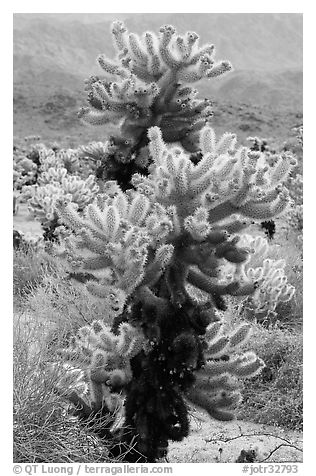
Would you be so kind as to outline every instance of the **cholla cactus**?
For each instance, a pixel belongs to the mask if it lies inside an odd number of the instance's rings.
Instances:
[[[93,200],[99,189],[95,182],[95,178],[91,174],[85,181],[77,176],[68,175],[66,169],[61,167],[55,168],[51,167],[42,173],[38,184],[24,187],[22,193],[22,198],[27,201],[29,210],[41,223],[44,229],[48,234],[47,238],[50,239],[54,236],[55,231],[58,226],[58,218],[56,210],[56,203],[58,199],[62,198],[68,202],[74,203],[77,208],[82,210],[85,206]]]
[[[223,323],[219,321],[211,324],[207,327],[205,337],[206,346],[205,355],[207,360],[205,366],[197,372],[197,377],[195,385],[187,392],[187,398],[193,403],[203,408],[214,418],[225,421],[231,420],[235,417],[233,411],[241,400],[241,396],[238,379],[243,378],[248,378],[254,376],[261,371],[264,365],[263,361],[251,352],[248,352],[237,356],[235,351],[245,344],[249,337],[251,329],[249,324],[243,324],[229,335],[223,333]]]
[[[205,127],[200,134],[200,144],[203,157],[195,166],[186,153],[178,147],[167,148],[163,141],[161,131],[156,127],[149,130],[149,136],[151,140],[149,147],[154,161],[151,175],[147,178],[136,174],[133,178],[132,183],[141,193],[150,194],[164,205],[175,205],[177,209],[176,221],[185,219],[183,225],[190,233],[195,232],[203,239],[214,225],[233,233],[242,230],[242,225],[223,224],[226,218],[236,215],[257,220],[263,220],[279,215],[285,211],[289,203],[289,194],[287,189],[280,186],[280,182],[286,179],[292,169],[296,164],[296,159],[290,154],[282,154],[273,166],[268,165],[263,154],[249,150],[245,147],[236,147],[236,134],[225,133],[217,143],[212,127]]]
[[[56,362],[51,364],[48,368],[50,372],[55,374],[59,378],[56,378],[56,388],[61,395],[70,396],[74,392],[83,399],[88,393],[89,389],[88,384],[86,380],[84,371],[80,368],[77,368],[72,365],[68,363],[63,362],[62,365],[58,365]]]
[[[75,175],[71,175],[70,170],[72,172],[80,170],[79,157],[77,152],[71,149],[67,150],[50,149],[42,145],[38,145],[36,150],[37,154],[37,161],[38,165],[35,165],[36,177],[36,183],[32,185],[24,186],[22,190],[21,199],[27,201],[29,210],[41,223],[44,229],[44,237],[48,240],[54,240],[58,239],[58,219],[55,207],[56,201],[62,197],[68,202],[73,202],[80,211],[89,203],[93,200],[99,189],[92,174],[85,178]]]
[[[46,171],[48,168],[53,167],[55,168],[63,166],[63,162],[56,155],[55,151],[44,146],[44,144],[39,143],[26,146],[14,145],[13,163],[14,169],[13,177],[15,190],[20,190],[25,185],[31,185],[36,184],[41,173]],[[30,140],[36,139],[36,137],[31,137]]]
[[[39,160],[39,152],[42,148],[42,144],[34,144],[30,147],[21,146],[17,144],[13,148],[13,186],[14,190],[20,190],[25,185],[30,185],[36,183],[40,163]]]
[[[81,159],[80,164],[82,168],[82,161],[87,159],[90,171],[93,170],[97,179],[103,179],[112,174],[109,171],[109,165],[110,165],[108,160],[110,155],[117,152],[117,148],[109,141],[103,142],[92,142],[87,145],[83,146],[79,146],[78,150],[78,154]],[[115,169],[112,169],[113,174]],[[116,165],[116,171],[117,169],[117,164]]]
[[[65,168],[69,174],[79,173],[80,169],[80,163],[79,158],[78,151],[73,149],[63,149],[58,152],[59,157],[61,158]]]
[[[31,160],[24,156],[16,156],[15,154],[13,164],[13,190],[20,190],[25,184],[32,183],[35,179],[37,171],[37,166]]]
[[[241,236],[239,243],[243,246],[247,247],[251,252],[248,260],[240,265],[237,269],[228,264],[224,265],[221,271],[223,282],[228,283],[237,279],[251,282],[255,280],[258,286],[254,293],[245,299],[243,303],[245,309],[249,310],[259,319],[267,319],[276,315],[275,309],[279,303],[290,301],[295,293],[295,287],[288,283],[285,271],[285,259],[276,260],[267,258],[269,247],[267,240],[260,236],[256,237],[246,234]]]
[[[51,168],[56,169],[62,168],[64,164],[63,163],[62,157],[58,155],[58,153],[52,149],[44,147],[42,147],[39,152],[39,156],[40,168],[41,173],[46,172]]]
[[[54,184],[46,184],[45,186],[41,186],[37,185],[24,187],[22,196],[24,200],[26,200],[28,204],[29,211],[40,221],[44,228],[49,227],[51,222],[56,218],[55,209],[55,205],[56,201],[59,197],[63,196],[63,191],[58,185]],[[71,197],[68,197],[70,202]]]
[[[135,322],[140,327],[145,343],[143,349],[131,359],[132,378],[127,388],[125,408],[126,412],[125,422],[138,436],[137,450],[141,452],[151,461],[165,454],[168,439],[181,439],[188,434],[188,420],[183,398],[187,398],[206,409],[212,417],[231,420],[233,408],[240,399],[236,377],[248,377],[261,370],[263,363],[252,354],[239,355],[235,352],[249,334],[249,325],[244,325],[230,336],[218,334],[221,327],[214,309],[225,310],[225,296],[257,296],[258,290],[265,282],[246,268],[254,248],[257,254],[265,255],[267,243],[261,240],[252,243],[236,235],[249,224],[249,219],[266,219],[285,211],[288,204],[288,195],[285,189],[280,189],[279,182],[287,177],[295,163],[290,155],[282,155],[274,166],[268,166],[263,155],[244,148],[237,148],[235,135],[226,133],[217,142],[213,130],[209,127],[204,128],[199,135],[202,158],[197,164],[193,164],[188,154],[178,147],[166,147],[160,129],[156,127],[149,130],[149,145],[152,161],[147,177],[136,173],[131,180],[135,188],[124,193],[115,181],[106,182],[103,193],[80,215],[71,204],[59,202],[57,207],[61,219],[75,234],[64,242],[70,264],[77,271],[90,273],[91,279],[85,284],[91,293],[103,300],[107,315],[115,321]],[[222,280],[221,272],[225,262],[230,266],[231,279]],[[274,281],[277,277],[272,273],[273,285],[285,284]]]
[[[43,171],[43,168],[41,174],[39,177],[37,183],[39,186],[55,183],[60,184],[62,181],[67,175],[67,169],[63,167],[62,168],[62,164],[59,164],[59,166],[53,167],[54,166],[47,167],[45,163],[45,167]]]
[[[278,260],[264,259],[262,267],[256,268],[249,268],[247,274],[250,279],[256,279],[259,285],[257,291],[249,299],[246,304],[246,308],[250,309],[255,311],[255,315],[268,317],[276,315],[275,309],[279,303],[290,301],[294,295],[295,291],[295,287],[287,283],[287,278],[285,274],[284,268],[286,264],[284,260]]]
[[[74,368],[78,369],[78,375],[76,377],[81,386],[80,391],[77,387],[78,394],[83,398],[87,395],[87,405],[91,405],[95,409],[101,409],[102,405],[112,402],[109,389],[114,393],[118,393],[122,391],[132,379],[132,372],[130,364],[131,359],[142,350],[144,343],[144,336],[140,329],[134,327],[127,323],[120,324],[118,335],[113,334],[110,328],[101,321],[93,321],[91,326],[87,326],[80,329],[76,337],[72,339],[71,344],[69,348],[60,353],[68,363],[70,372],[66,372],[64,378],[67,379],[67,373],[71,379]],[[62,384],[66,392],[67,382],[64,380]]]
[[[95,158],[107,173],[98,176],[108,179],[99,195],[81,212],[68,200],[59,199],[57,205],[59,219],[74,233],[64,240],[64,252],[73,270],[88,274],[86,288],[103,302],[108,323],[112,318],[111,330],[99,321],[80,330],[70,349],[61,352],[69,365],[83,370],[89,384],[89,401],[74,397],[75,389],[70,398],[82,408],[81,417],[87,419],[96,412],[111,411],[106,399],[120,390],[124,393],[125,424],[129,431],[112,437],[118,438],[118,451],[122,443],[135,443],[127,458],[129,462],[142,461],[153,462],[166,455],[169,440],[182,440],[190,432],[186,398],[204,408],[214,418],[225,420],[233,418],[232,411],[239,401],[238,379],[250,377],[261,370],[263,362],[251,353],[238,353],[251,331],[247,323],[230,334],[224,332],[217,311],[226,309],[225,296],[255,296],[262,282],[256,274],[247,276],[247,265],[251,259],[251,247],[237,235],[253,221],[267,220],[286,211],[289,203],[288,190],[280,185],[289,175],[296,162],[290,153],[285,153],[268,162],[263,152],[237,146],[236,135],[227,132],[217,140],[213,129],[206,124],[211,113],[210,102],[196,99],[197,92],[189,85],[202,79],[216,77],[230,69],[229,62],[213,63],[213,45],[198,47],[198,35],[189,32],[183,36],[178,35],[173,27],[162,27],[159,36],[147,31],[141,38],[127,31],[122,23],[115,21],[111,31],[119,54],[114,62],[100,55],[99,62],[105,74],[103,78],[93,77],[87,82],[90,107],[81,111],[81,117],[88,123],[101,125],[117,121],[120,133],[105,143],[95,143],[80,149],[79,156]],[[224,264],[230,267],[231,278],[221,276]]]
[[[155,258],[150,269],[146,274],[147,280],[159,273],[168,262],[172,254],[172,246],[159,246],[159,242],[165,237],[172,225],[165,212],[159,215],[151,206],[149,199],[140,194],[124,194],[115,183],[107,182],[108,193],[98,196],[94,202],[86,207],[81,217],[74,206],[69,205],[67,201],[60,201],[57,206],[62,222],[75,231],[76,236],[70,238],[65,242],[69,258],[72,264],[78,271],[83,272],[89,271],[99,283],[92,282],[87,285],[92,294],[104,299],[109,295],[108,286],[115,286],[121,293],[120,313],[122,311],[125,300],[137,287],[145,277],[145,267],[148,256],[149,245],[156,246]]]
[[[80,147],[77,149],[61,149],[57,148],[41,146],[39,150],[39,175],[42,179],[42,175],[48,172],[51,168],[56,171],[60,169],[66,169],[67,174],[74,175],[78,175],[82,176],[86,175],[85,170],[84,164],[80,160]]]
[[[104,143],[100,142],[93,142],[85,146],[80,146],[78,150],[79,156],[82,157],[89,157],[95,160],[95,161],[99,161],[102,162],[102,160],[108,156],[110,146],[109,141],[108,141]]]
[[[42,184],[51,183],[51,180],[57,181],[55,177],[45,176],[50,168],[58,173],[59,169],[66,168],[66,172],[71,173],[79,173],[80,169],[79,157],[77,151],[72,149],[62,150],[54,150],[42,144],[33,144],[31,148],[27,147],[23,147],[16,145],[14,146],[13,167],[14,171],[13,175],[14,187],[15,190],[20,190],[23,185]]]
[[[90,175],[87,179],[84,180],[77,176],[73,175],[69,175],[61,179],[61,186],[63,190],[65,195],[71,195],[71,202],[75,203],[78,207],[78,209],[84,209],[87,204],[91,203],[94,198],[98,192],[99,188],[95,181],[94,175]]]
[[[205,78],[211,79],[219,76],[230,70],[232,65],[227,61],[215,62],[214,57],[215,50],[214,45],[199,46],[199,36],[192,31],[180,36],[172,25],[161,26],[159,36],[152,32],[147,32],[141,37],[133,33],[129,33],[122,22],[117,21],[112,24],[112,34],[117,53],[116,60],[111,60],[102,55],[98,56],[98,62],[103,71],[103,77],[93,76],[86,82],[89,106],[81,109],[80,116],[85,122],[94,125],[103,125],[109,123],[117,123],[120,127],[120,134],[111,138],[114,148],[108,155],[106,164],[107,178],[114,178],[124,187],[133,172],[138,170],[139,164],[135,163],[138,154],[144,155],[143,149],[147,143],[147,129],[154,125],[158,125],[166,142],[180,142],[185,149],[191,152],[198,152],[198,144],[196,140],[198,133],[212,115],[210,100],[197,99],[198,91],[189,85]],[[132,162],[128,177],[120,176],[121,163]]]

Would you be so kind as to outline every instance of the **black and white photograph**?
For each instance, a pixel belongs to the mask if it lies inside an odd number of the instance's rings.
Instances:
[[[303,12],[293,12],[234,12],[154,13],[55,13],[13,12],[13,225],[13,471],[18,474],[85,474],[84,469],[125,468],[118,472],[139,472],[155,465],[158,472],[171,474],[177,463],[212,463],[206,474],[219,474],[224,463],[240,463],[233,474],[256,474],[266,467],[285,474],[299,473],[303,459]]]

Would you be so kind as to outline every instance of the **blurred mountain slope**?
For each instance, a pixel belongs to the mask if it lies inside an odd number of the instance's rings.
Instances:
[[[201,96],[209,97],[220,103],[224,101],[233,104],[244,103],[258,106],[288,109],[294,111],[302,111],[302,67],[303,49],[302,14],[294,14],[131,14],[14,14],[14,77],[15,125],[19,124],[18,132],[23,129],[21,121],[33,121],[36,114],[40,114],[44,121],[50,122],[49,113],[63,109],[71,123],[74,110],[85,102],[84,79],[90,75],[101,71],[95,61],[98,54],[104,53],[111,57],[115,54],[111,39],[110,28],[111,22],[116,18],[124,20],[129,30],[141,33],[146,30],[158,31],[160,26],[167,23],[174,25],[181,34],[189,30],[198,32],[200,36],[200,43],[214,43],[216,47],[216,59],[230,59],[234,67],[234,71],[217,80],[208,81],[204,80],[198,86]]]

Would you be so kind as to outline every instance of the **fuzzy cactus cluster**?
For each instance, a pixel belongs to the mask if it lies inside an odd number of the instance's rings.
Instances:
[[[268,258],[269,248],[268,240],[260,236],[254,237],[244,233],[240,238],[239,244],[250,250],[249,258],[237,268],[234,269],[229,263],[225,264],[221,270],[221,274],[223,282],[228,283],[236,279],[248,281],[249,280],[254,280],[258,283],[258,287],[252,295],[243,299],[243,304],[244,308],[254,314],[258,320],[267,319],[276,315],[276,308],[280,303],[290,301],[294,295],[295,291],[295,287],[288,283],[285,268],[286,263],[284,259],[275,260],[275,259]]]
[[[198,152],[198,134],[212,115],[211,100],[197,98],[198,92],[194,87],[195,83],[205,78],[210,79],[220,76],[231,69],[231,64],[227,61],[214,61],[215,49],[213,44],[200,45],[198,35],[194,32],[188,32],[184,35],[179,35],[174,27],[170,25],[161,27],[158,35],[147,30],[142,36],[128,32],[123,22],[117,21],[112,24],[113,43],[117,51],[116,58],[112,60],[103,55],[98,56],[98,62],[102,70],[102,75],[90,77],[86,83],[89,105],[81,110],[79,116],[88,124],[104,126],[109,123],[117,123],[119,130],[118,134],[110,138],[107,163],[103,165],[106,178],[116,180],[126,188],[132,174],[143,169],[148,157],[146,146],[148,142],[147,131],[151,126],[158,126],[165,141],[169,143],[179,142],[184,149],[193,153]]]
[[[291,201],[291,205],[283,223],[278,222],[277,228],[285,229],[286,232],[291,232],[292,229],[299,232],[299,241],[302,241],[303,221],[303,179],[301,165],[299,165],[301,161],[298,159],[296,168],[288,177],[284,184],[289,191]],[[268,161],[272,166],[277,161],[280,154],[288,153],[295,154],[299,159],[302,157],[303,137],[303,126],[296,126],[292,128],[292,137],[281,146],[276,145],[270,138],[260,138],[256,136],[246,138],[250,145],[251,150],[264,152]],[[273,235],[276,230],[275,222],[270,222],[273,228]]]
[[[52,146],[52,148],[48,148],[42,143],[37,141],[41,137],[31,136],[25,138],[25,142],[22,144],[18,143],[13,146],[13,170],[14,190],[21,190],[24,185],[35,185],[42,171],[49,167],[49,164],[56,166],[56,155],[59,147]],[[57,161],[61,166],[61,160]]]
[[[106,325],[101,321],[93,321],[91,325],[80,328],[77,336],[72,338],[69,348],[60,351],[63,358],[74,366],[79,367],[84,370],[82,377],[86,374],[89,387],[83,384],[80,393],[84,396],[85,393],[89,392],[91,401],[93,408],[101,409],[103,402],[110,396],[110,388],[113,394],[119,392],[132,380],[131,359],[141,351],[144,345],[144,336],[140,328],[138,329],[128,323],[122,323],[119,327],[117,335],[112,332],[110,327]],[[85,382],[83,377],[81,382]]]
[[[36,169],[37,176],[35,184],[23,186],[20,200],[26,202],[29,210],[34,217],[41,222],[44,232],[45,239],[49,240],[53,240],[57,238],[59,225],[56,209],[56,203],[58,199],[62,198],[68,202],[72,202],[79,210],[83,210],[87,204],[91,202],[99,190],[94,174],[91,174],[85,178],[77,174],[80,168],[78,154],[74,151],[70,149],[66,150],[54,151],[43,146],[38,148],[38,165]]]
[[[263,364],[262,360],[253,353],[249,352],[236,354],[248,339],[251,332],[251,328],[249,324],[243,324],[230,334],[223,332],[223,322],[219,321],[209,325],[206,330],[204,339],[206,344],[204,351],[206,358],[206,363],[204,367],[197,372],[195,384],[187,391],[186,397],[193,403],[205,409],[211,417],[223,421],[228,421],[234,418],[233,410],[237,407],[241,400],[239,379],[248,378],[254,376],[262,370]]]
[[[77,175],[83,178],[87,178],[89,174],[93,171],[93,165],[91,161],[86,163],[81,159],[80,148],[76,149],[62,149],[57,144],[47,147],[42,143],[38,142],[31,144],[29,140],[25,142],[27,143],[22,145],[18,143],[14,145],[13,152],[13,186],[14,190],[21,191],[24,185],[31,185],[49,183],[49,176],[45,180],[45,175],[50,167],[55,170],[65,168],[68,174]]]
[[[104,427],[93,429],[101,439],[112,439],[114,456],[127,451],[125,459],[130,462],[154,462],[167,455],[169,440],[180,441],[189,434],[189,404],[197,405],[217,420],[231,420],[241,398],[240,381],[258,374],[265,364],[254,353],[244,351],[243,346],[250,337],[251,328],[248,322],[229,332],[222,317],[230,298],[242,298],[260,311],[273,311],[275,300],[288,300],[293,291],[286,281],[283,262],[273,262],[265,257],[268,242],[241,235],[249,225],[283,215],[290,204],[289,191],[281,184],[289,178],[297,162],[290,151],[268,157],[260,147],[250,148],[238,145],[236,135],[228,132],[218,138],[209,123],[212,113],[210,100],[198,99],[198,92],[193,86],[199,81],[220,76],[232,68],[228,61],[214,62],[214,45],[199,45],[199,36],[192,31],[180,36],[171,25],[163,26],[158,33],[146,32],[141,36],[128,32],[122,22],[113,22],[112,34],[118,55],[113,61],[102,55],[97,58],[104,74],[89,78],[86,83],[89,106],[80,110],[80,117],[88,124],[102,126],[117,124],[117,133],[103,142],[96,142],[68,151],[41,149],[38,153],[38,176],[36,185],[23,189],[31,208],[51,233],[61,225],[68,232],[59,235],[59,255],[67,260],[70,272],[82,277],[83,286],[104,306],[104,320],[90,322],[69,339],[68,347],[60,350],[60,362],[55,362],[60,377],[58,388],[75,406],[77,416],[89,425],[95,417],[104,422]],[[82,175],[85,165],[92,160],[95,176]],[[117,410],[123,413],[123,426],[113,426]],[[251,261],[260,254],[261,264]]]
[[[266,161],[264,154],[250,150],[246,147],[237,147],[236,134],[226,133],[217,141],[215,133],[211,127],[205,126],[199,134],[199,141],[201,157],[197,164],[193,164],[190,156],[177,146],[170,148],[165,146],[159,128],[153,128],[149,130],[150,144],[150,151],[154,161],[153,170],[149,177],[134,176],[132,180],[133,185],[143,193],[152,193],[164,204],[176,204],[178,212],[183,216],[187,215],[186,227],[197,228],[193,225],[199,222],[201,227],[206,226],[199,233],[201,238],[206,235],[212,225],[216,227],[216,223],[221,223],[228,217],[235,215],[254,220],[263,220],[282,214],[289,204],[289,191],[280,185],[288,176],[296,164],[296,159],[290,154],[284,154],[279,156],[272,166]],[[201,213],[205,215],[204,219],[199,216],[193,217],[198,206]],[[238,229],[232,231],[239,232],[243,225],[239,225]]]
[[[24,185],[31,185],[36,183],[38,174],[39,160],[39,151],[42,147],[42,144],[38,143],[36,144],[22,144],[24,145],[18,144],[14,145],[13,150],[13,189],[16,191],[20,191]]]
[[[15,155],[13,163],[13,190],[20,190],[25,184],[34,183],[37,171],[37,165],[28,158],[22,155]]]
[[[130,358],[131,378],[127,378],[119,364],[117,370],[124,394],[125,424],[131,430],[120,437],[127,443],[136,437],[134,460],[154,461],[166,454],[169,439],[179,440],[188,435],[189,427],[186,402],[190,401],[203,408],[214,418],[225,420],[233,419],[233,410],[241,399],[238,379],[253,376],[261,370],[263,362],[251,353],[238,353],[239,347],[249,338],[250,328],[247,323],[228,336],[224,331],[216,310],[225,310],[227,296],[255,296],[264,277],[242,271],[252,252],[252,243],[243,241],[238,234],[254,220],[268,219],[284,212],[289,204],[288,192],[278,184],[288,176],[296,161],[288,154],[280,156],[273,166],[268,165],[263,154],[237,145],[236,135],[227,133],[217,140],[212,128],[205,126],[199,133],[200,160],[194,164],[189,153],[177,145],[170,146],[165,143],[161,130],[156,126],[148,130],[150,162],[146,176],[136,172],[131,179],[132,188],[125,191],[114,181],[108,181],[92,203],[87,206],[81,215],[72,204],[59,200],[57,207],[61,221],[74,233],[64,241],[65,252],[72,269],[90,276],[86,284],[88,290],[104,302],[107,314],[113,321],[113,332],[120,332],[120,326],[127,323],[143,336],[142,349]],[[221,275],[224,264],[231,266],[233,278],[224,282]],[[103,372],[102,384],[111,392],[110,368]],[[107,360],[100,357],[100,368],[105,369]],[[199,293],[208,296],[207,300],[199,299]]]

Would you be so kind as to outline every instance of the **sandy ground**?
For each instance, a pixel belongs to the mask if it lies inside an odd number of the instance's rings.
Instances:
[[[210,419],[208,415],[198,411],[194,411],[192,415],[191,428],[190,434],[186,439],[181,442],[174,442],[170,444],[170,448],[167,461],[177,463],[214,463],[219,462],[235,463],[241,452],[241,451],[255,449],[257,456],[255,462],[268,462],[283,463],[302,462],[303,458],[302,447],[302,433],[288,430],[267,425],[263,425],[250,422],[237,421],[229,422],[221,422]]]
[[[14,229],[21,232],[25,234],[28,233],[32,235],[42,235],[43,230],[40,223],[34,219],[34,218],[29,212],[25,203],[20,203],[18,200],[17,205],[17,212],[13,217],[13,221]]]

